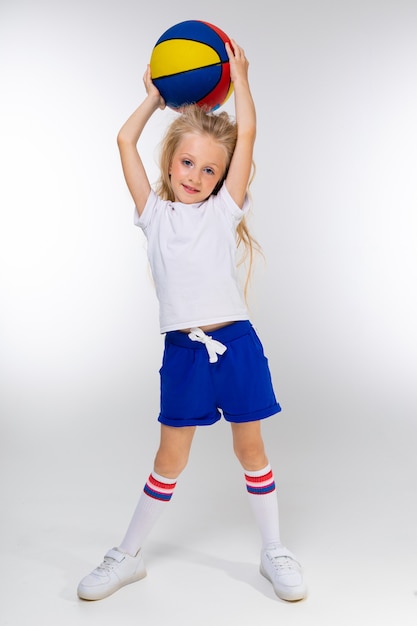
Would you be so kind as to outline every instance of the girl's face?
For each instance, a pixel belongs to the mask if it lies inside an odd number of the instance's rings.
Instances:
[[[171,184],[176,201],[188,204],[201,202],[205,200],[211,195],[217,184],[223,176],[226,169],[226,152],[223,146],[207,135],[201,135],[188,132],[182,139],[175,151],[169,171]]]

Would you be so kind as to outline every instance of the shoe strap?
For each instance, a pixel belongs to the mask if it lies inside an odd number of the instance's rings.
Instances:
[[[301,565],[293,553],[283,546],[281,547],[271,547],[268,549],[266,551],[272,559],[289,558],[301,568]]]
[[[117,562],[119,563],[124,560],[125,556],[125,554],[124,554],[116,548],[112,548],[106,553],[105,557],[108,557],[113,559]]]

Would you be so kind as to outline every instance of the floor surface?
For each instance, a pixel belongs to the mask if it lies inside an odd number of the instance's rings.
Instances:
[[[280,601],[258,570],[259,538],[250,513],[238,464],[226,453],[230,443],[228,425],[220,424],[196,435],[192,456],[166,515],[158,522],[144,551],[149,576],[98,603],[77,600],[76,589],[79,579],[96,566],[107,549],[118,542],[137,500],[132,468],[142,463],[133,451],[146,443],[110,441],[110,431],[99,438],[88,432],[63,433],[51,427],[49,434],[33,433],[25,438],[10,427],[2,455],[2,577],[1,626],[27,626],[35,617],[44,626],[135,624],[158,626],[165,623],[187,626],[271,624],[341,626],[378,624],[415,625],[417,618],[417,595],[415,474],[417,469],[414,452],[415,430],[409,425],[394,435],[381,429],[372,436],[374,447],[368,446],[371,433],[364,433],[360,444],[357,430],[340,436],[327,432],[334,442],[327,446],[320,433],[305,433],[304,439],[289,426],[282,426],[284,441],[278,460],[274,445],[271,457],[281,478],[279,489],[282,534],[285,542],[303,562],[309,593],[307,600],[293,604]],[[263,427],[266,440],[274,438],[277,423],[270,422]],[[210,469],[206,463],[211,449],[216,463]]]

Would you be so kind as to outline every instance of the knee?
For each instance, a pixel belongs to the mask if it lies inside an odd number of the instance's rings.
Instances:
[[[255,442],[238,443],[240,444],[234,443],[234,451],[236,456],[244,469],[251,471],[255,471],[263,468],[268,464],[268,460],[266,456],[264,446],[262,441],[253,441]]]
[[[185,468],[188,462],[188,455],[177,453],[173,451],[168,452],[164,450],[159,449],[155,457],[154,465],[154,469],[156,473],[167,478],[177,478]]]
[[[177,478],[187,465],[191,445],[196,427],[185,427],[181,428],[173,427],[169,427],[161,424],[161,435],[159,448],[155,457],[154,466],[155,472],[167,478]]]

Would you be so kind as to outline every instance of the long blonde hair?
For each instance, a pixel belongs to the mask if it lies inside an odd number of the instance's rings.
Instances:
[[[226,169],[212,194],[217,194],[226,178],[237,140],[237,124],[226,112],[214,113],[196,105],[190,105],[183,108],[180,113],[169,126],[161,143],[159,160],[160,170],[160,177],[155,186],[156,193],[164,200],[174,201],[175,197],[172,189],[169,172],[174,154],[185,133],[204,134],[208,135],[224,147],[226,154]],[[256,240],[251,234],[244,216],[237,228],[237,249],[243,244],[243,251],[238,264],[245,264],[247,268],[244,290],[246,296],[250,280],[255,252],[261,252],[260,246]],[[255,167],[253,163],[252,175],[248,185],[248,191],[254,175]]]

